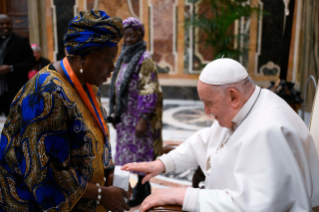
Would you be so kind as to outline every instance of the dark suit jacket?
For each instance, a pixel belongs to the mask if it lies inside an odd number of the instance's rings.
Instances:
[[[41,58],[37,61],[36,62],[34,69],[35,70],[39,71],[43,68],[51,63],[49,60],[43,57],[39,57]]]
[[[3,64],[6,65],[13,65],[14,71],[6,74],[6,79],[7,79],[10,96],[15,95],[19,90],[28,80],[28,71],[33,69],[35,65],[35,59],[33,55],[33,52],[30,46],[28,39],[20,36],[13,33],[13,34],[6,47],[5,52]]]

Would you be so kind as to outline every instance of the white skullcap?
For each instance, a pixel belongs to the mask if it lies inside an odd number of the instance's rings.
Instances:
[[[199,77],[199,80],[204,83],[212,85],[222,85],[234,83],[238,82],[248,77],[248,74],[244,67],[238,62],[232,59],[226,58],[221,58],[223,59],[218,59],[211,62],[205,66]]]

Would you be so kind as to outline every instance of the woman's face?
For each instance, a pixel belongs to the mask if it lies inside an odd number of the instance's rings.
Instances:
[[[114,63],[114,61],[117,55],[118,50],[118,46],[116,44],[116,46],[109,48],[111,47],[106,47],[97,51],[84,56],[83,61],[82,67],[83,69],[83,78],[86,83],[92,84],[97,86],[101,86],[111,76],[111,72],[113,72],[115,68]]]
[[[142,40],[141,37],[135,29],[131,28],[127,28],[126,30],[125,28],[124,35],[124,43],[126,46],[130,46],[133,45],[141,40]]]

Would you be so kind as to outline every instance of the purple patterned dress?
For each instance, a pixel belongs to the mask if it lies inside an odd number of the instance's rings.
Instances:
[[[128,87],[128,99],[126,112],[121,115],[121,122],[117,124],[116,128],[117,134],[117,142],[115,158],[115,163],[118,165],[123,165],[132,162],[137,162],[152,161],[155,157],[159,155],[162,147],[162,138],[161,134],[162,124],[162,95],[161,88],[158,81],[156,66],[151,57],[150,53],[146,51],[141,57],[136,68],[131,77]],[[135,129],[139,119],[143,113],[148,113],[151,115],[144,137],[138,139],[135,135]],[[128,67],[128,63],[123,63],[118,74],[116,81],[116,93],[120,92],[119,91],[122,80],[127,67]]]

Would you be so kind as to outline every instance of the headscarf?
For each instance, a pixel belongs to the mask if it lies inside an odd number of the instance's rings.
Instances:
[[[133,17],[130,17],[128,18],[123,21],[124,29],[128,28],[132,28],[136,30],[139,35],[143,38],[145,33],[145,30],[143,24],[137,19]]]
[[[128,96],[128,84],[130,83],[131,77],[136,68],[141,57],[146,50],[146,41],[140,41],[135,44],[131,46],[127,46],[123,44],[121,52],[116,63],[116,66],[112,76],[111,83],[109,91],[110,95],[109,104],[109,109],[110,107],[109,113],[112,114],[114,113],[114,118],[110,116],[108,117],[108,121],[113,123],[117,123],[121,122],[121,115],[125,112],[127,108]],[[118,93],[115,92],[116,80],[121,68],[122,63],[129,63],[126,69],[121,83],[120,88]],[[115,111],[113,110],[115,105]]]
[[[67,32],[64,36],[63,41],[69,56],[76,56],[74,55],[84,56],[87,54],[94,52],[105,47],[111,47],[115,46],[119,42],[123,35],[123,28],[122,19],[118,17],[112,17],[108,16],[105,12],[100,10],[93,9],[79,12],[79,15],[69,22],[69,26]]]

